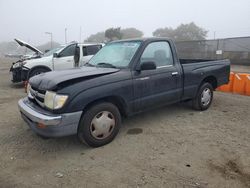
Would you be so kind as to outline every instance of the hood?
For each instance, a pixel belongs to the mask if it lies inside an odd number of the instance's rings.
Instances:
[[[55,90],[59,84],[67,83],[72,84],[81,81],[98,77],[109,74],[114,73],[119,71],[119,69],[111,68],[88,67],[87,67],[82,67],[84,68],[79,68],[61,71],[55,71],[44,73],[41,74],[33,77],[29,80],[30,85],[33,87],[40,90]]]
[[[24,62],[24,67],[28,68],[30,69],[36,65],[42,65],[48,63],[46,62],[51,62],[52,60],[52,55],[50,56],[44,57],[31,59],[25,60],[24,59],[25,64]]]
[[[40,50],[33,46],[25,42],[20,40],[21,39],[13,39],[21,46],[22,46],[26,47],[34,52],[39,54],[42,55],[43,55],[43,51],[42,53]]]

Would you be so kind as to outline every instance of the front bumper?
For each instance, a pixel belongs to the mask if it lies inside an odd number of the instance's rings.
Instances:
[[[14,68],[11,67],[10,72],[12,72],[12,82],[15,83],[25,81],[27,80],[28,76],[29,69],[27,68],[20,67]]]
[[[47,137],[59,137],[64,136],[73,135],[77,133],[78,126],[81,116],[82,112],[77,112],[61,114],[54,114],[47,111],[39,107],[35,104],[28,100],[28,98],[24,98],[19,100],[18,105],[22,117],[32,130],[38,134]]]

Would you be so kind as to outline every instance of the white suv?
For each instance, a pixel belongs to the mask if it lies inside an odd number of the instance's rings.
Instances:
[[[39,74],[45,72],[56,70],[63,70],[81,66],[87,63],[93,55],[94,55],[105,45],[101,43],[86,44],[86,43],[81,44],[73,43],[66,46],[62,46],[58,48],[52,50],[47,53],[44,54],[41,58],[26,60],[20,63],[21,64],[12,68],[13,69],[19,69],[18,74],[21,74],[17,77],[21,78],[18,80],[11,80],[14,82],[19,82],[28,80],[31,77]],[[17,71],[12,70],[12,74],[13,73],[17,74]]]

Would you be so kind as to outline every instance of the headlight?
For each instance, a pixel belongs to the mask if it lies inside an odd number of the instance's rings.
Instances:
[[[24,61],[22,62],[18,62],[12,65],[14,66],[11,67],[16,68],[17,68],[21,67],[27,63],[28,62]]]
[[[14,64],[13,63],[13,68],[16,68],[21,67],[21,63],[19,62]]]
[[[58,109],[62,108],[66,101],[67,101],[68,97],[67,95],[61,95],[54,93],[56,92],[46,91],[44,102],[45,106],[50,109]]]

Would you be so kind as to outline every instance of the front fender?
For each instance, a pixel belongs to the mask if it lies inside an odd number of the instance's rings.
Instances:
[[[30,69],[31,69],[36,66],[43,66],[47,67],[52,70],[53,66],[52,68],[52,56],[47,56],[49,57],[42,57],[42,58],[27,60],[23,62],[25,62],[24,66]]]
[[[82,91],[74,96],[71,96],[66,104],[64,109],[61,110],[65,111],[65,113],[69,112],[73,112],[83,110],[91,103],[98,101],[105,98],[109,98],[116,97],[117,99],[121,99],[121,100],[125,107],[129,109],[130,111],[131,106],[129,102],[133,100],[133,96],[132,81],[130,80],[124,80],[124,81],[108,84],[99,86]],[[77,89],[79,88],[74,88]]]

